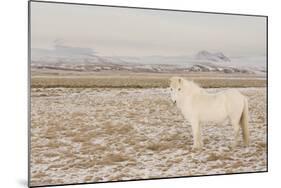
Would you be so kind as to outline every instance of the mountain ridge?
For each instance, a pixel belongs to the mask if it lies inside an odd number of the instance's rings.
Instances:
[[[31,60],[32,58],[31,67],[34,69],[41,69],[82,71],[91,71],[95,72],[100,71],[106,71],[113,70],[118,71],[143,72],[155,72],[159,73],[164,72],[180,72],[184,73],[189,72],[212,72],[235,73],[261,73],[265,72],[265,67],[255,65],[256,60],[247,59],[245,60],[241,59],[237,63],[234,58],[231,60],[221,52],[211,53],[205,50],[200,51],[194,56],[143,56],[139,57],[123,56],[100,56],[93,50],[89,48],[80,48],[58,45],[53,49],[32,49],[32,53]],[[247,60],[248,65],[245,64]],[[252,64],[248,62],[252,61]]]

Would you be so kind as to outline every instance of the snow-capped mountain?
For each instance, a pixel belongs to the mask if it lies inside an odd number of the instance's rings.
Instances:
[[[59,45],[55,45],[53,49],[43,49],[33,48],[31,52],[31,58],[32,62],[31,66],[33,69],[48,69],[53,70],[76,71],[98,72],[103,71],[119,71],[142,72],[169,73],[204,72],[238,73],[264,73],[266,70],[266,60],[264,56],[260,57],[238,57],[234,58],[226,57],[222,52],[212,53],[205,51],[201,51],[194,55],[188,56],[143,56],[139,57],[125,56],[100,56],[93,50],[89,48],[81,48]]]
[[[201,51],[196,54],[196,59],[201,60],[216,62],[229,62],[232,61],[221,52],[213,53],[211,53],[205,50]]]

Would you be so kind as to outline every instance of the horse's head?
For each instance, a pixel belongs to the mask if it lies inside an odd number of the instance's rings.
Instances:
[[[183,78],[179,77],[172,77],[170,80],[170,89],[169,87],[170,91],[171,97],[173,103],[176,104],[178,99],[178,96],[182,89],[183,83]]]

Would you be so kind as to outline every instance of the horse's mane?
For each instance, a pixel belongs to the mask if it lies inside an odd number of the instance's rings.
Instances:
[[[169,80],[171,81],[171,85],[180,86],[182,86],[183,89],[187,91],[187,93],[191,93],[191,91],[194,95],[196,93],[200,93],[204,92],[204,89],[199,86],[198,84],[193,81],[189,80],[184,79],[186,78],[180,77],[173,77]]]
[[[188,88],[189,91],[193,91],[197,93],[202,92],[203,92],[203,90],[198,84],[193,81],[187,80],[182,78],[183,82],[183,86],[187,86],[185,87]]]

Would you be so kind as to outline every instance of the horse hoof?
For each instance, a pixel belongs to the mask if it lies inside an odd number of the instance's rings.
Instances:
[[[192,151],[201,151],[202,149],[202,147],[198,147],[198,146],[195,147],[194,145],[192,148]]]
[[[247,143],[245,144],[244,142],[244,147],[249,147],[249,143]]]

